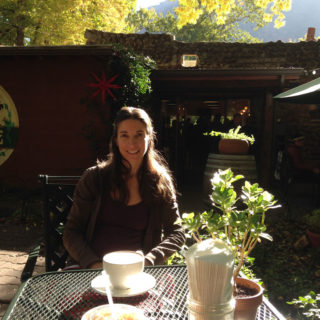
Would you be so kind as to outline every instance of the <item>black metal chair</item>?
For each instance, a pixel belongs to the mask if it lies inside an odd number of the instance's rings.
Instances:
[[[21,276],[21,281],[25,281],[32,276],[37,259],[43,249],[44,249],[45,262],[45,271],[56,271],[65,268],[68,254],[63,245],[62,237],[65,223],[73,203],[73,193],[80,176],[59,176],[39,175],[38,178],[43,187],[43,208],[44,230],[44,236],[39,239],[29,254],[29,256]],[[182,250],[179,254],[183,254]]]
[[[283,196],[284,203],[287,208],[288,214],[290,214],[290,200],[291,194],[295,188],[300,187],[300,190],[303,190],[305,192],[299,192],[299,198],[302,194],[306,194],[306,190],[310,190],[309,194],[311,195],[311,203],[314,204],[318,199],[317,195],[319,190],[319,186],[317,181],[297,174],[297,171],[294,166],[293,161],[289,153],[285,150],[283,150],[282,155],[281,167],[280,172],[280,180]],[[303,188],[304,185],[308,188]]]
[[[57,176],[39,175],[38,177],[43,186],[43,207],[44,229],[44,237],[39,240],[30,253],[24,269],[21,276],[21,281],[24,281],[31,277],[38,257],[40,253],[41,248],[44,247],[45,257],[45,267],[46,271],[55,271],[65,267],[68,254],[63,245],[62,237],[65,223],[73,202],[73,195],[76,183],[77,183],[80,177],[78,176]]]

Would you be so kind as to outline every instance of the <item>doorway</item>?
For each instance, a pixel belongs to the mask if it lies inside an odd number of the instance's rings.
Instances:
[[[218,145],[220,138],[208,135],[212,130],[226,132],[238,125],[242,125],[242,130],[248,134],[254,134],[256,127],[256,123],[254,114],[250,99],[209,99],[205,100],[193,99],[189,99],[184,101],[162,100],[161,102],[162,128],[162,149],[166,158],[179,186],[184,186],[188,185],[202,189],[204,171],[209,153],[218,153]],[[235,114],[240,122],[234,122]]]

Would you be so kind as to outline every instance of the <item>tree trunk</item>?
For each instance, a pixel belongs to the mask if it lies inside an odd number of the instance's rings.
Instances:
[[[18,46],[24,46],[24,29],[26,28],[19,25],[20,23],[23,25],[25,20],[25,16],[23,14],[19,14],[17,17],[17,23],[16,30],[17,34],[16,39],[16,43],[14,43]],[[24,9],[24,0],[18,0],[18,3],[17,3],[19,11]]]
[[[24,28],[22,27],[17,27],[17,31],[16,44],[18,46],[24,46]]]

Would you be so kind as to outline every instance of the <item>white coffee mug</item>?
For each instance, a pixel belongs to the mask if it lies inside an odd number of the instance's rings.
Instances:
[[[104,255],[103,260],[103,268],[109,277],[110,282],[113,288],[120,289],[127,289],[131,287],[135,277],[142,273],[144,268],[144,255],[134,251],[125,250],[127,251],[115,251]]]

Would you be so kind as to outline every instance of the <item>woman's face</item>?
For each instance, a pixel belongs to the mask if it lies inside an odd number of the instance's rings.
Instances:
[[[147,151],[149,143],[149,136],[147,133],[146,127],[142,121],[132,119],[128,119],[123,121],[119,123],[116,140],[116,143],[123,158],[127,160],[131,164],[132,168],[138,169],[141,166],[143,158]]]

